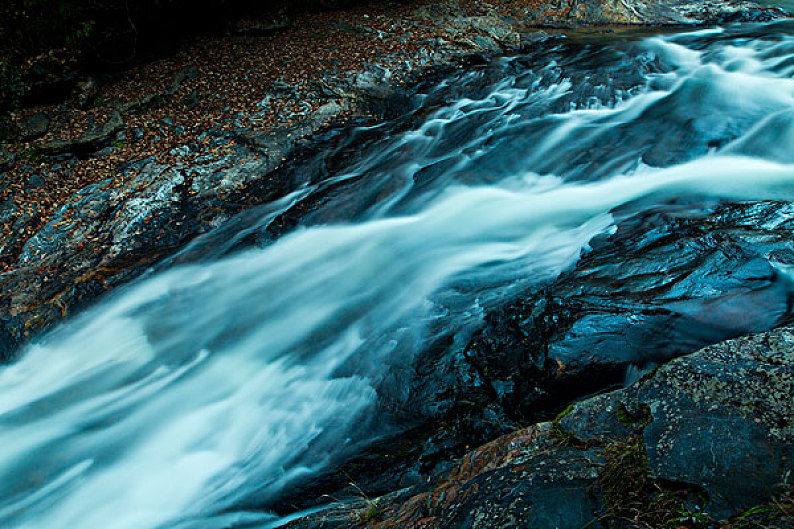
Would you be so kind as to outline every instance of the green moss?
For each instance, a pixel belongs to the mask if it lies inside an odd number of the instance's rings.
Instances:
[[[633,427],[634,426],[646,426],[652,422],[652,417],[649,409],[646,408],[642,409],[640,413],[631,413],[623,403],[618,403],[616,410],[616,416],[619,422],[625,426]]]
[[[645,452],[641,437],[632,437],[625,441],[612,443],[606,447],[604,454],[607,461],[599,478],[599,484],[603,492],[602,502],[610,516],[623,517],[636,514],[645,502],[645,496],[649,487],[649,482],[647,466],[647,456]]]
[[[571,403],[563,410],[557,415],[555,421],[559,421],[570,414],[575,408],[576,407],[576,403]]]
[[[582,439],[564,429],[557,419],[551,423],[549,432],[550,438],[557,440],[562,444],[580,449],[586,449],[596,445],[596,444]]]

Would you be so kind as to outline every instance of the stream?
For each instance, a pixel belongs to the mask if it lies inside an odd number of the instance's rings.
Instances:
[[[709,205],[772,201],[778,206],[757,230],[777,233],[779,247],[793,251],[788,221],[794,222],[794,21],[762,25],[744,25],[659,36],[605,35],[550,39],[528,53],[489,60],[452,74],[415,95],[402,120],[347,132],[350,142],[366,138],[352,164],[269,204],[245,212],[194,242],[155,271],[118,290],[24,348],[14,363],[0,368],[0,527],[40,529],[200,529],[278,526],[278,517],[268,511],[269,502],[385,435],[394,435],[408,427],[383,409],[383,391],[397,404],[414,398],[411,367],[430,343],[445,334],[454,348],[463,348],[491,311],[552,282],[590,252],[594,237],[608,245],[619,224],[649,210],[672,209],[709,216]],[[794,293],[790,278],[794,261],[769,260],[787,297]],[[311,202],[294,227],[277,231],[277,222]],[[781,325],[792,313],[785,304],[762,325]],[[770,307],[743,304],[743,318]]]

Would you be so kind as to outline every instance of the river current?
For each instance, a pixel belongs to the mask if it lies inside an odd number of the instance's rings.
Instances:
[[[794,22],[707,29],[673,36],[552,38],[526,54],[496,59],[453,75],[416,95],[400,128],[381,125],[353,132],[367,138],[355,163],[272,203],[245,213],[198,240],[168,264],[121,289],[24,348],[14,363],[0,368],[0,527],[40,529],[117,529],[266,527],[279,524],[267,510],[269,500],[401,425],[380,421],[378,389],[393,371],[409,367],[441,327],[464,343],[488,310],[553,279],[576,263],[593,238],[614,232],[619,208],[633,204],[632,212],[701,196],[723,201],[794,200]],[[320,193],[324,199],[295,228],[273,236],[273,221]]]

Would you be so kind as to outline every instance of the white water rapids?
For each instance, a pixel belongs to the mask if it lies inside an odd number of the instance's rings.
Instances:
[[[266,524],[273,516],[239,507],[265,501],[295,479],[320,470],[342,452],[379,434],[373,385],[398,347],[405,362],[425,345],[428,322],[441,318],[477,317],[484,292],[473,288],[457,317],[437,302],[438,293],[453,286],[476,284],[480,277],[505,288],[517,280],[542,283],[573,264],[594,236],[614,228],[613,209],[641,197],[663,199],[695,194],[737,199],[794,199],[794,40],[789,36],[769,40],[737,39],[699,50],[698,40],[721,32],[646,39],[638,48],[671,64],[670,71],[648,74],[644,85],[617,98],[534,115],[521,113],[528,99],[547,106],[572,90],[572,81],[516,88],[508,78],[478,100],[457,101],[434,111],[421,126],[385,141],[382,153],[411,146],[437,162],[439,154],[431,152],[448,129],[464,126],[477,112],[495,112],[497,116],[474,144],[455,152],[450,172],[493,156],[492,145],[503,145],[500,157],[514,149],[522,167],[488,185],[466,185],[454,177],[420,193],[406,184],[362,222],[312,226],[290,233],[265,248],[252,249],[212,262],[174,267],[134,282],[25,348],[16,363],[0,368],[0,528],[83,529],[215,528]],[[618,149],[611,136],[639,119],[663,142],[668,121],[679,119],[668,103],[696,108],[707,100],[723,105],[722,112],[697,115],[687,127],[695,135],[721,128],[731,141],[668,167],[654,167],[629,148],[600,181],[584,181],[548,174],[588,149]],[[518,132],[534,127],[543,130],[544,142],[509,144]],[[414,175],[423,160],[415,158],[393,174]],[[410,196],[412,207],[397,215],[389,207]]]

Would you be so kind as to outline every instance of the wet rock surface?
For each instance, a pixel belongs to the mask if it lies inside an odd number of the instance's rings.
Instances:
[[[121,166],[124,183],[120,186],[109,180],[85,187],[57,212],[31,238],[11,237],[2,241],[2,252],[17,251],[19,256],[13,268],[0,275],[0,311],[0,357],[7,358],[17,346],[42,329],[72,312],[77,306],[130,279],[199,234],[213,229],[245,208],[280,198],[302,185],[313,183],[328,174],[329,167],[349,159],[350,147],[334,147],[333,143],[344,137],[337,128],[332,128],[308,140],[315,133],[339,121],[351,104],[343,100],[330,102],[294,121],[292,125],[274,133],[265,133],[243,128],[229,132],[214,130],[201,135],[197,141],[172,150],[168,166],[148,158]],[[84,147],[105,143],[117,133],[119,114],[114,112],[108,122],[91,129],[77,140]],[[377,110],[381,116],[393,115],[406,107],[411,89],[388,87],[389,104]],[[48,148],[74,150],[74,141],[54,140]],[[366,101],[357,103],[362,109],[378,103],[370,94]],[[208,148],[225,154],[203,155]],[[3,160],[12,161],[10,153]]]
[[[794,251],[790,202],[692,204],[661,207],[634,217],[628,210],[614,235],[592,242],[592,249],[575,267],[550,284],[486,315],[483,327],[461,348],[450,335],[430,344],[411,369],[396,370],[379,387],[383,410],[390,410],[396,422],[421,425],[398,436],[380,441],[327,475],[312,480],[274,505],[281,513],[310,506],[330,490],[333,497],[354,497],[363,489],[371,496],[422,482],[444,470],[450,460],[468,449],[537,421],[550,418],[571,402],[631,381],[659,365],[713,343],[785,324],[791,320],[792,284],[787,274]],[[743,449],[750,450],[753,442],[749,437]]]
[[[788,203],[760,203],[752,204],[723,204],[693,211],[652,210],[622,222],[613,236],[592,242],[593,250],[582,258],[574,270],[561,276],[545,289],[487,316],[485,327],[472,340],[461,359],[451,360],[469,365],[471,383],[452,391],[466,401],[478,393],[489,406],[498,405],[501,415],[517,423],[537,418],[533,414],[624,380],[637,370],[642,371],[714,342],[777,326],[791,318],[791,281],[786,272],[793,251]]]
[[[688,524],[687,516],[698,514],[700,523],[716,523],[721,520],[753,520],[747,510],[781,497],[780,510],[767,518],[768,527],[788,527],[793,520],[787,517],[788,483],[794,452],[794,418],[790,396],[794,391],[794,333],[785,328],[716,344],[656,369],[628,388],[581,401],[552,422],[541,423],[507,435],[466,454],[451,469],[428,484],[377,499],[342,504],[291,523],[287,527],[542,527],[579,528],[599,523],[606,527],[646,527],[650,522]],[[631,502],[648,486],[645,508]],[[634,479],[624,492],[614,483],[614,478]],[[650,512],[664,504],[670,512]],[[635,520],[623,517],[631,512]]]

